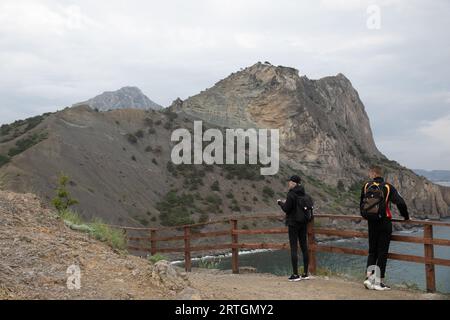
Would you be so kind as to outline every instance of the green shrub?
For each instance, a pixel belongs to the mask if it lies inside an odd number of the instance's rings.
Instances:
[[[216,179],[216,182],[215,180],[211,186],[211,190],[214,191],[220,191],[220,188],[219,183]]]
[[[157,203],[157,208],[160,212],[160,220],[162,225],[169,226],[189,224],[193,223],[189,212],[193,207],[195,201],[194,197],[190,194],[186,194],[178,195],[174,190],[168,192],[164,198],[161,202]]]
[[[60,174],[58,182],[58,187],[56,190],[56,196],[52,201],[52,203],[56,209],[60,212],[64,211],[68,209],[72,206],[79,203],[78,202],[78,201],[72,198],[70,194],[67,189],[67,183],[69,182],[69,178],[67,175],[61,174]]]
[[[166,117],[171,121],[175,120],[178,116],[178,114],[172,111],[167,109],[164,113],[165,113]]]
[[[153,150],[151,146],[147,146],[145,149],[145,152],[151,152]]]
[[[154,158],[153,157],[152,162],[153,164],[158,165],[158,163],[156,159]]]
[[[141,130],[136,131],[136,133],[134,135],[138,138],[143,138],[144,136],[144,131],[140,129]]]
[[[219,258],[215,258],[209,259],[205,258],[201,258],[198,262],[198,266],[199,268],[212,269],[218,269],[219,266],[221,262],[221,259]]]
[[[48,137],[47,133],[43,133],[39,134],[35,133],[35,134],[31,135],[26,138],[20,139],[15,143],[16,146],[10,149],[8,153],[9,156],[12,157],[21,153],[35,145],[44,140]]]
[[[71,224],[80,225],[84,223],[80,216],[75,212],[70,210],[71,209],[64,209],[64,210],[58,212],[59,217],[64,221],[67,221],[71,223]]]
[[[105,242],[115,249],[122,250],[126,249],[127,242],[124,233],[120,230],[114,229],[104,224],[102,220],[96,219],[90,224],[89,224],[92,229],[91,233],[94,238],[100,241]]]
[[[148,130],[148,133],[151,134],[151,135],[156,133],[156,130],[152,127],[151,126]]]
[[[274,196],[275,194],[274,190],[268,186],[264,186],[263,191],[263,195],[267,197],[271,197],[270,198]]]
[[[7,156],[1,155],[0,153],[0,167],[1,167],[6,164],[10,161],[10,158]]]
[[[144,123],[145,125],[150,127],[153,126],[153,121],[152,119],[147,117],[147,118],[144,119]]]
[[[148,256],[148,260],[152,263],[154,264],[158,262],[159,261],[164,260],[168,260],[165,256],[158,253],[154,254],[156,255],[152,255]]]
[[[137,137],[133,134],[130,133],[126,135],[126,137],[129,143],[134,144],[136,144],[138,141]]]

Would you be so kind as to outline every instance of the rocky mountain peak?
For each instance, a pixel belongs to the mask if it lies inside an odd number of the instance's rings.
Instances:
[[[86,101],[75,104],[74,106],[84,105],[88,105],[92,108],[101,111],[105,111],[117,109],[128,109],[126,108],[159,110],[163,108],[162,107],[148,98],[139,88],[131,86],[127,86],[115,91],[107,91]]]

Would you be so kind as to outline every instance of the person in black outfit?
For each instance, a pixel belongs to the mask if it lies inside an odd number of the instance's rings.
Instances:
[[[297,197],[306,195],[304,188],[301,184],[301,177],[294,175],[288,181],[289,192],[285,201],[279,199],[277,203],[286,214],[286,224],[288,227],[288,231],[290,246],[292,267],[293,269],[293,273],[289,279],[289,281],[296,281],[309,279],[308,274],[308,265],[309,261],[308,257],[307,236],[307,222],[303,219],[299,219],[296,215]],[[300,247],[302,252],[304,271],[301,278],[298,273],[298,243],[300,243]]]
[[[369,278],[373,273],[368,271],[364,284],[367,289],[384,290],[390,290],[390,287],[384,283],[385,273],[391,237],[392,231],[392,215],[389,204],[394,203],[405,220],[409,220],[409,215],[406,203],[394,186],[386,182],[383,177],[383,171],[381,167],[373,166],[369,171],[370,181],[364,184],[362,188],[361,195],[360,208],[362,208],[364,197],[368,186],[374,182],[383,187],[386,198],[384,204],[380,206],[379,213],[382,218],[379,220],[368,221],[369,249],[369,253],[367,261],[367,267],[377,265],[380,269],[380,274],[381,282],[373,285]]]

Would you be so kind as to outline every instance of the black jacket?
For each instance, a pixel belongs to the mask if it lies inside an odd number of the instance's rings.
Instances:
[[[304,196],[305,194],[305,190],[303,186],[299,185],[298,185],[288,191],[287,197],[285,202],[278,202],[278,203],[281,208],[286,214],[286,225],[289,225],[295,223],[295,221],[294,217],[296,212],[297,200],[299,196]]]
[[[387,205],[382,207],[382,210],[386,210],[384,214],[388,219],[392,219],[392,214],[390,210],[390,203],[394,203],[397,207],[401,215],[407,220],[409,219],[409,213],[405,202],[394,186],[386,182],[385,182],[383,178],[379,177],[372,180],[378,183],[384,183],[389,186],[389,196],[387,200]],[[364,184],[361,191],[360,208],[362,205],[365,192],[365,186],[372,181],[368,181],[368,182]]]

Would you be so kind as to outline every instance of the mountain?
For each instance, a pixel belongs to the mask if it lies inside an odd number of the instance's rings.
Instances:
[[[414,169],[413,171],[417,174],[425,177],[431,181],[432,181],[439,184],[450,186],[450,171],[448,170],[430,170]]]
[[[74,106],[87,105],[94,109],[101,111],[105,111],[117,109],[133,108],[134,109],[148,109],[159,110],[163,107],[159,105],[151,100],[145,95],[144,95],[140,89],[136,87],[132,87],[128,86],[115,91],[108,91],[86,101],[75,104]]]
[[[447,216],[449,204],[444,201],[440,188],[406,168],[388,159],[377,149],[372,134],[370,123],[363,104],[351,83],[344,75],[340,74],[312,81],[305,76],[300,76],[296,69],[263,63],[257,63],[218,82],[211,88],[183,101],[177,99],[170,108],[174,112],[180,111],[218,125],[232,127],[278,128],[280,132],[281,158],[293,168],[335,187],[341,185],[349,188],[366,176],[368,167],[372,164],[378,164],[386,170],[388,179],[398,187],[409,201],[413,210],[424,216]]]
[[[160,110],[121,109],[100,113],[84,105],[2,126],[0,130],[0,188],[38,194],[48,205],[54,196],[59,174],[63,172],[70,177],[69,190],[80,203],[74,208],[86,219],[100,217],[111,223],[126,225],[149,226],[171,225],[203,221],[236,215],[280,212],[275,200],[284,196],[286,191],[286,178],[295,172],[303,177],[307,191],[315,198],[317,211],[344,214],[357,214],[360,188],[370,165],[376,163],[386,168],[388,178],[406,198],[413,217],[438,219],[449,215],[450,188],[440,187],[385,157],[377,148],[373,139],[369,120],[357,92],[346,77],[341,74],[312,81],[291,68],[258,63],[222,80],[209,89],[185,100],[177,99],[168,109]],[[171,161],[171,151],[174,143],[169,140],[174,128],[186,128],[193,131],[193,120],[203,120],[204,129],[235,127],[278,128],[280,132],[280,171],[275,176],[260,176],[258,165],[174,165]],[[280,223],[275,221],[256,221],[252,227],[274,226]]]

